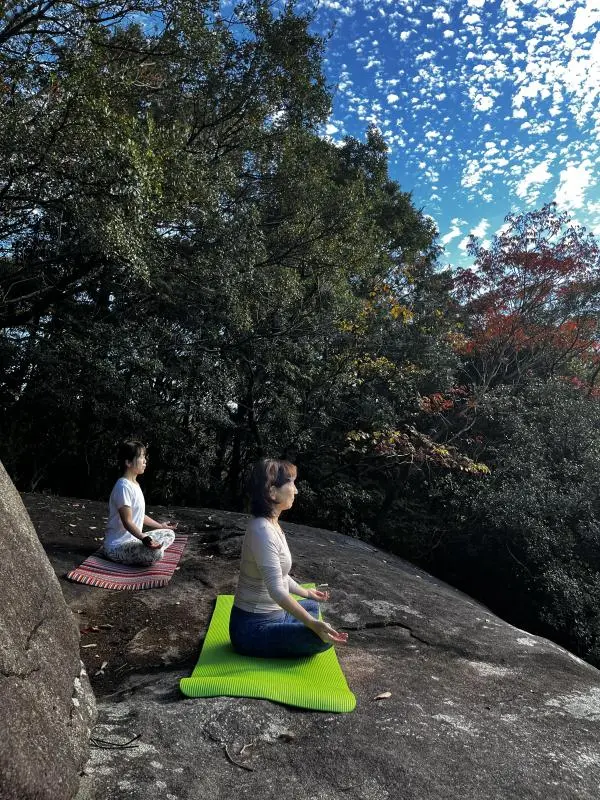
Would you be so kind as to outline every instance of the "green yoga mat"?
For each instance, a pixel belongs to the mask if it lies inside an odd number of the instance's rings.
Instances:
[[[180,680],[180,688],[183,694],[189,697],[205,697],[224,696],[261,698],[313,710],[340,712],[350,712],[356,707],[355,697],[349,689],[333,648],[308,658],[294,659],[265,659],[238,655],[231,647],[228,630],[230,613],[233,603],[233,595],[219,595],[198,662],[191,676]]]

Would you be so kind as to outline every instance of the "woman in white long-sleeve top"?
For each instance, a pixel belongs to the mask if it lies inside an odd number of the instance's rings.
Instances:
[[[281,513],[291,507],[298,491],[295,485],[296,467],[287,461],[264,459],[254,466],[249,485],[253,518],[249,523],[243,542],[239,578],[230,620],[230,636],[233,647],[239,654],[263,657],[299,657],[312,655],[347,640],[347,634],[337,632],[326,622],[318,619],[319,611],[318,601],[326,601],[330,593],[301,587],[289,576],[292,560],[287,541],[278,521]],[[304,598],[299,602],[292,597],[292,593]]]

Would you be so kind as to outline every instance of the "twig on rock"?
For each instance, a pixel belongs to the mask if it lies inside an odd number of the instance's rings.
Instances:
[[[254,771],[254,768],[249,765],[244,764],[234,759],[229,751],[227,744],[224,744],[224,750],[227,757],[230,762],[235,765],[249,771]]]
[[[141,738],[141,734],[137,734],[131,739],[124,743],[113,742],[96,737],[90,737],[90,746],[103,749],[129,749],[136,748],[140,745],[132,743]]]
[[[211,740],[219,744],[223,747],[227,759],[233,764],[249,771],[254,771],[254,768],[235,759],[230,753],[228,744],[205,727],[204,732]],[[252,747],[255,743],[250,743],[243,746],[240,752],[239,756],[244,757],[246,748]]]

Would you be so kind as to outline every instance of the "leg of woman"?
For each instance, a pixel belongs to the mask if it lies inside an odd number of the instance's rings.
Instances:
[[[332,644],[324,642],[310,629],[290,615],[283,612],[276,612],[272,614],[254,614],[233,608],[230,623],[230,637],[235,650],[243,655],[267,658],[289,658],[310,656],[328,649]],[[318,604],[311,600],[304,600],[300,602],[314,617],[318,617]]]
[[[154,551],[150,550],[143,545],[141,541],[136,541],[127,542],[110,548],[110,550],[104,550],[103,555],[112,561],[134,566],[148,566],[155,562],[162,557],[162,548]]]
[[[134,566],[149,566],[158,561],[163,557],[165,550],[173,543],[175,536],[173,531],[166,529],[160,529],[152,532],[152,537],[161,544],[161,548],[153,550],[147,548],[138,540],[128,542],[105,552],[107,558],[118,563],[123,563]]]
[[[169,529],[156,529],[150,534],[154,540],[160,542],[161,546],[161,551],[155,551],[157,552],[161,552],[161,558],[163,554],[164,556],[164,551],[173,544],[175,537],[175,532]]]
[[[319,605],[317,601],[312,599],[303,599],[298,601],[301,606],[313,617],[317,620],[319,617]],[[287,622],[292,621],[297,622],[293,616],[287,612],[285,612],[285,621]]]
[[[323,641],[312,631],[286,611],[282,624],[283,629],[271,630],[270,634],[273,638],[273,647],[283,651],[287,650],[290,655],[299,656],[311,655],[329,649],[332,645]],[[319,619],[319,605],[317,601],[310,599],[303,599],[298,601],[313,618]]]

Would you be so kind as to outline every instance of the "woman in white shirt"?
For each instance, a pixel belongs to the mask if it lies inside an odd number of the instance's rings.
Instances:
[[[230,619],[230,639],[235,650],[244,655],[287,658],[309,656],[327,649],[334,643],[347,642],[347,634],[337,632],[327,623],[320,619],[318,602],[329,599],[329,593],[301,587],[289,576],[292,560],[285,536],[278,522],[281,512],[291,508],[298,490],[295,485],[296,467],[287,461],[265,459],[255,464],[250,481],[251,509],[254,518],[249,522],[243,543],[239,579]],[[302,598],[299,602],[292,597],[292,592]]]
[[[166,549],[173,543],[175,537],[174,530],[175,526],[167,522],[157,522],[145,514],[145,500],[137,479],[146,469],[146,447],[138,441],[124,441],[119,448],[118,461],[123,473],[122,477],[117,481],[111,493],[109,503],[109,514],[103,547],[103,554],[112,561],[134,565],[151,565],[162,558]],[[153,529],[152,536],[143,533],[143,526]]]

